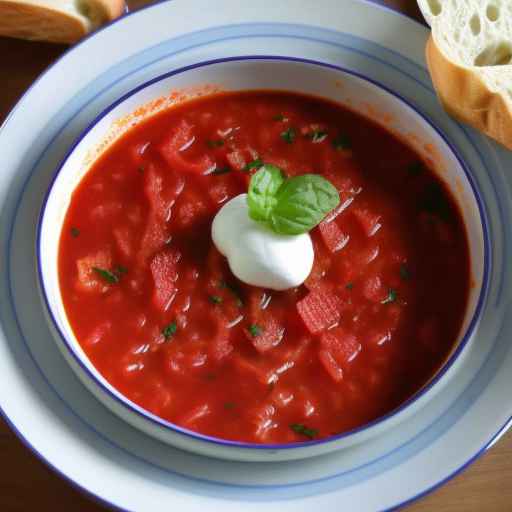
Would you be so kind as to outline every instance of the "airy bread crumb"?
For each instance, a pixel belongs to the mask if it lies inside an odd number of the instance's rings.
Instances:
[[[432,30],[426,49],[427,62],[434,85],[442,104],[450,114],[471,125],[512,149],[512,0],[417,0]]]

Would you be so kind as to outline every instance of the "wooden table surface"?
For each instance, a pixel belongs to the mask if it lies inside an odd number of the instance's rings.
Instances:
[[[22,445],[4,422],[0,419],[0,451],[2,462],[2,470],[0,474],[0,512],[50,511],[55,512],[105,512],[105,508],[94,503],[76,491],[51,471]],[[508,433],[498,444],[463,473],[435,492],[406,508],[408,512],[512,512],[512,433]],[[0,123],[17,100],[41,72],[46,68],[66,49],[58,45],[25,42],[0,38]],[[414,0],[387,0],[382,2],[420,20],[420,14]],[[129,5],[132,9],[145,4],[148,0],[132,0]]]

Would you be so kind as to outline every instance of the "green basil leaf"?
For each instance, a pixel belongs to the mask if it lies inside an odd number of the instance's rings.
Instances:
[[[295,235],[307,232],[319,224],[328,213],[338,206],[340,201],[338,192],[332,184],[321,176],[313,174],[307,174],[291,178],[285,181],[277,192],[275,204],[271,210],[269,218],[272,229],[279,234]]]
[[[285,180],[280,169],[272,165],[265,164],[252,177],[249,186],[247,201],[249,209],[249,215],[253,220],[260,221],[267,221],[270,217],[271,212],[277,203],[276,199],[276,195],[279,189]]]

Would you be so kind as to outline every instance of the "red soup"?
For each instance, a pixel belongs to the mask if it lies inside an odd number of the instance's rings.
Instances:
[[[382,127],[334,103],[285,92],[247,92],[221,94],[194,100],[158,114],[130,130],[97,161],[74,192],[61,237],[59,261],[60,284],[67,315],[78,340],[95,367],[119,392],[155,415],[183,427],[218,438],[259,443],[288,443],[328,437],[363,425],[395,409],[425,385],[444,362],[459,334],[468,298],[469,278],[468,242],[460,213],[450,194],[417,153]],[[248,180],[262,162],[277,165],[289,176],[314,172],[327,178],[340,192],[341,205],[311,232],[315,251],[314,268],[303,286],[280,292],[248,286],[236,279],[211,241],[211,221],[224,202],[247,190]]]

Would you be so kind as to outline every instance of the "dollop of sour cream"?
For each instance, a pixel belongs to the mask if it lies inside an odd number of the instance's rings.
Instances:
[[[282,235],[275,233],[268,227],[251,219],[248,213],[247,194],[241,194],[224,204],[215,217],[212,224],[212,238],[217,248],[227,259],[232,272],[239,280],[251,285],[278,290],[284,290],[298,286],[303,283],[311,271],[313,265],[314,255],[313,245],[309,234],[293,235]]]

